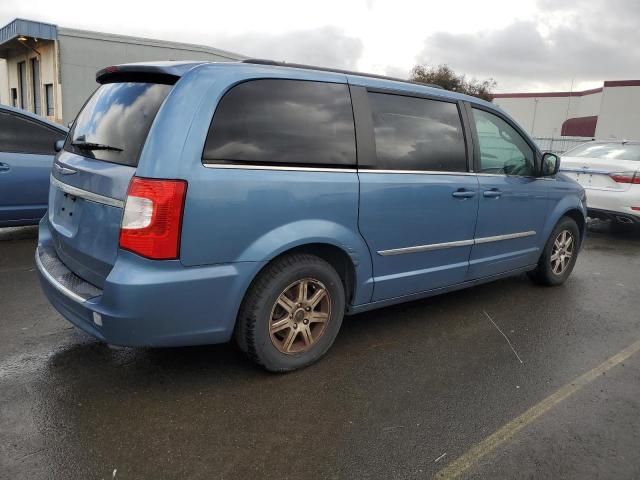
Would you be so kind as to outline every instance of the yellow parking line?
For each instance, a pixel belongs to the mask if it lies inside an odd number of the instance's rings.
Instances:
[[[640,350],[640,339],[618,353],[614,355],[598,366],[567,384],[519,416],[502,427],[473,447],[461,456],[438,472],[435,478],[444,479],[453,479],[458,477],[483,457],[490,453],[513,436],[519,431],[561,402],[592,382],[601,375],[618,365]]]

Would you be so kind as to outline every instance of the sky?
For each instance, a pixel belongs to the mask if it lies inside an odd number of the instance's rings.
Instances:
[[[0,0],[0,27],[17,17],[53,23],[59,26],[209,45],[249,56],[384,74],[406,78],[415,64],[447,64],[457,72],[479,79],[493,78],[497,83],[496,92],[579,90],[601,86],[603,80],[640,79],[640,0],[458,0],[454,2],[442,0],[323,0],[319,2],[281,0],[171,1],[101,0]]]

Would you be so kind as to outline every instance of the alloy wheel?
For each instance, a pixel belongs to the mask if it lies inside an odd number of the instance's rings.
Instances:
[[[312,278],[306,278],[297,281],[286,287],[278,297],[271,311],[269,326],[270,337],[273,344],[281,353],[290,354],[302,353],[310,349],[319,339],[325,331],[331,315],[331,298],[329,292],[321,282]]]
[[[568,230],[562,230],[557,236],[554,242],[552,250],[551,259],[550,257],[552,271],[555,275],[559,275],[563,274],[570,264],[574,252],[575,242],[573,234]]]

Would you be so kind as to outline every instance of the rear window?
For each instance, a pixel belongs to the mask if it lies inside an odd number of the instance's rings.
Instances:
[[[596,158],[619,160],[623,160],[640,161],[640,145],[636,144],[623,144],[619,143],[611,144],[592,144],[584,144],[564,153],[563,156],[575,157]]]
[[[124,165],[137,166],[141,151],[152,123],[162,103],[171,89],[173,85],[127,82],[106,84],[99,87],[80,112],[65,145],[66,150],[88,157]],[[102,147],[92,148],[86,144],[97,144]]]
[[[203,163],[213,163],[287,165],[298,165],[330,167],[353,166],[356,162],[354,123],[350,97],[347,85],[308,81],[266,79],[245,82],[231,89],[220,101],[210,127],[203,154]]]

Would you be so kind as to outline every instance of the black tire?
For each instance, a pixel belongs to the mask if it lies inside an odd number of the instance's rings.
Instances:
[[[557,224],[550,236],[541,255],[536,269],[528,273],[531,280],[540,285],[553,286],[560,285],[564,283],[572,272],[576,262],[581,240],[580,235],[580,231],[576,222],[571,217],[563,217]],[[552,262],[552,257],[554,249],[554,245],[564,231],[572,236],[573,249],[572,254],[563,270],[555,274]]]
[[[331,265],[322,259],[311,254],[292,254],[277,259],[265,267],[251,285],[241,306],[237,320],[235,335],[238,346],[255,362],[272,372],[284,372],[306,367],[321,358],[332,345],[340,329],[345,309],[345,291],[340,277]],[[325,303],[327,320],[316,340],[308,346],[303,346],[307,350],[291,353],[285,353],[275,345],[279,339],[273,337],[269,331],[278,298],[290,287],[298,282],[306,282],[310,285],[321,285],[327,292]],[[303,334],[301,338],[292,327],[286,327],[286,335],[292,334],[298,343],[306,341]],[[298,315],[304,316],[302,309],[296,307]]]

